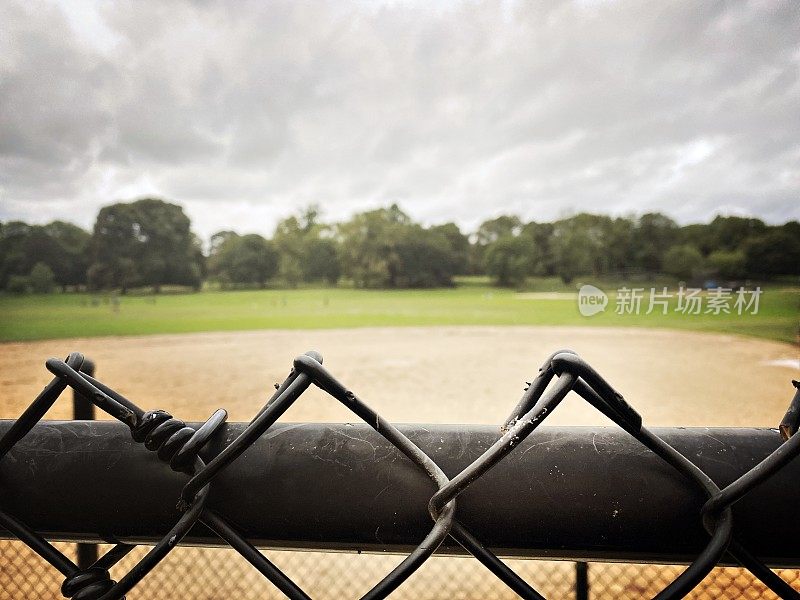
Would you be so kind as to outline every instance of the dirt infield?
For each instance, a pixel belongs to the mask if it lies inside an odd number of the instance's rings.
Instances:
[[[534,376],[541,361],[552,351],[566,347],[574,349],[599,370],[637,408],[649,425],[776,426],[792,394],[790,379],[798,377],[798,348],[787,344],[727,335],[657,330],[554,327],[435,327],[300,331],[268,331],[63,340],[0,344],[0,418],[15,418],[49,379],[43,363],[48,356],[63,356],[76,349],[97,361],[99,378],[146,408],[164,408],[185,419],[203,419],[216,407],[227,407],[232,421],[248,421],[271,392],[273,383],[284,378],[294,356],[308,349],[320,350],[333,373],[392,422],[500,423],[519,398],[526,380]],[[290,409],[284,421],[350,421],[354,417],[333,401],[314,392]],[[570,398],[548,420],[548,424],[603,424],[605,419],[577,399]],[[53,408],[48,418],[66,418],[71,414],[68,401]]]

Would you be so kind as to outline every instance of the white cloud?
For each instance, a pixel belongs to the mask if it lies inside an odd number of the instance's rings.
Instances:
[[[587,210],[621,214],[660,209],[683,222],[706,219],[719,211],[753,214],[774,222],[800,217],[800,9],[794,2],[659,4],[624,0],[540,5],[520,2],[447,2],[430,9],[426,3],[309,2],[163,3],[142,8],[138,3],[2,3],[4,34],[0,39],[0,217],[36,221],[65,217],[87,226],[102,203],[158,193],[184,205],[202,236],[224,228],[270,233],[277,219],[310,202],[321,203],[329,218],[343,218],[355,210],[396,201],[417,218],[432,222],[454,219],[467,228],[504,211],[532,219],[554,219],[568,211]]]

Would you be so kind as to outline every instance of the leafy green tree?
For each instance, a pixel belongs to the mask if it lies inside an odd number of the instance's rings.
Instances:
[[[305,254],[305,261],[303,266],[304,278],[308,281],[323,281],[331,285],[335,285],[341,276],[341,268],[339,261],[338,245],[333,238],[314,237],[306,241]]]
[[[213,254],[209,258],[209,269],[211,274],[224,284],[256,284],[262,287],[278,273],[279,256],[274,244],[270,241],[257,234],[249,234],[241,236],[225,231],[224,241],[218,243]]]
[[[709,239],[710,252],[718,250],[729,251],[740,249],[749,238],[759,236],[765,233],[767,229],[766,225],[761,219],[733,216],[717,216],[706,226]]]
[[[454,223],[450,222],[443,224],[430,227],[430,231],[443,236],[447,241],[452,257],[455,262],[454,267],[455,274],[465,274],[469,273],[469,264],[470,244],[469,237],[461,232],[460,228]]]
[[[39,262],[35,264],[30,273],[28,279],[32,289],[36,293],[51,293],[55,284],[55,276],[52,269],[46,264],[42,262]]]
[[[719,276],[728,279],[739,279],[747,276],[746,257],[744,251],[740,250],[733,250],[729,251],[723,250],[716,250],[708,256],[707,261],[710,268]]]
[[[88,281],[91,287],[100,289],[118,287],[124,295],[128,288],[143,283],[139,265],[140,248],[147,241],[141,232],[141,228],[135,207],[129,203],[119,203],[104,207],[100,210],[95,223],[91,245],[92,259],[88,272]]]
[[[352,279],[357,287],[379,288],[420,287],[451,284],[457,262],[448,239],[442,232],[424,228],[411,222],[410,218],[395,205],[388,207],[357,214],[347,222],[339,224],[340,258],[344,275]]]
[[[338,225],[338,235],[340,242],[340,259],[344,275],[352,280],[356,287],[378,288],[383,287],[397,287],[398,258],[396,252],[396,246],[403,228],[409,224],[410,219],[394,204],[388,208],[382,208],[357,214],[348,221]]]
[[[535,246],[531,239],[523,235],[515,236],[508,234],[497,239],[486,247],[485,258],[485,272],[492,277],[497,285],[504,286],[518,286],[524,284],[526,278],[532,269],[531,265],[535,262]]]
[[[62,221],[54,221],[44,226],[44,231],[48,237],[55,242],[58,248],[58,257],[51,261],[46,263],[53,270],[55,282],[62,287],[62,291],[66,291],[67,286],[77,286],[86,284],[86,275],[89,264],[89,246],[92,234],[73,224]]]
[[[0,230],[0,285],[5,286],[11,275],[27,276],[36,263],[40,262],[48,266],[54,274],[55,282],[65,288],[70,285],[81,285],[86,282],[87,250],[89,234],[77,226],[60,221],[55,221],[47,225],[30,225],[20,222],[11,222],[4,224]]]
[[[560,223],[554,230],[552,241],[553,258],[555,273],[567,284],[571,283],[577,276],[591,274],[594,270],[598,249],[597,241],[584,229]]]
[[[201,266],[198,262],[197,244],[190,228],[190,222],[180,206],[153,198],[144,198],[131,203],[119,203],[104,207],[100,210],[95,225],[91,243],[93,264],[89,267],[90,283],[95,287],[119,287],[124,294],[132,285],[148,285],[158,292],[163,284],[189,285],[198,288],[200,284]]]
[[[334,285],[341,275],[337,244],[330,227],[319,222],[319,208],[313,205],[304,209],[297,215],[286,218],[277,225],[274,237],[280,255],[279,270],[280,276],[285,282],[294,287],[302,280],[307,282],[324,281]]]
[[[31,231],[31,226],[23,222],[17,221],[12,221],[4,224],[0,232],[0,284],[4,289],[8,289],[11,278],[15,276],[26,278],[33,265],[27,246]],[[18,290],[23,287],[17,278],[14,287]]]
[[[452,249],[450,241],[444,233],[430,229],[426,229],[416,224],[412,224],[405,227],[397,242],[394,250],[397,260],[394,287],[427,287],[448,286],[452,285],[452,277],[456,273],[458,261],[456,254]]]
[[[708,224],[700,223],[696,223],[683,226],[679,230],[675,245],[688,244],[697,248],[705,257],[715,250],[715,241],[712,236]]]
[[[48,266],[52,272],[57,270],[61,273],[64,269],[67,258],[57,240],[51,237],[44,226],[38,225],[33,225],[28,228],[26,238],[22,244],[22,248],[25,258],[23,265],[19,265],[28,273],[35,267],[38,262]]]
[[[793,220],[778,227],[779,230],[790,236],[800,239],[800,222]]]
[[[213,234],[210,239],[209,250],[209,259],[211,259],[217,254],[218,254],[225,242],[234,237],[239,237],[236,232],[229,230],[224,230]]]
[[[5,288],[9,293],[16,294],[25,294],[31,292],[31,285],[29,277],[27,276],[12,274],[8,278]]]
[[[515,215],[501,215],[497,217],[483,222],[479,227],[476,233],[476,242],[480,245],[487,246],[502,237],[515,236],[521,232],[523,226],[519,217]]]
[[[791,227],[771,228],[761,235],[749,238],[744,245],[744,250],[747,272],[753,277],[762,278],[780,275],[800,275],[800,238],[791,234]]]
[[[612,222],[610,218],[586,213],[582,213],[554,223],[551,244],[554,273],[560,277],[566,283],[571,283],[577,276],[590,274],[599,275],[608,271],[609,267],[609,261],[606,250],[606,233]]]
[[[659,213],[646,213],[639,218],[633,231],[632,241],[633,247],[633,256],[638,267],[649,273],[656,273],[662,271],[662,261],[668,249],[676,243],[679,233],[679,229],[676,223],[668,217]]]
[[[192,232],[191,235],[191,259],[194,265],[192,268],[193,272],[197,274],[197,279],[193,284],[194,290],[199,290],[203,282],[208,276],[208,271],[207,258],[203,250],[203,243],[200,237]]]
[[[531,268],[529,275],[548,276],[555,275],[555,269],[552,245],[552,240],[554,229],[554,223],[538,223],[533,221],[524,225],[519,236],[529,239],[533,246],[535,259],[531,261]]]
[[[309,229],[303,226],[297,217],[291,216],[278,224],[273,238],[279,252],[279,274],[282,280],[291,287],[295,287],[303,278],[303,267],[306,251],[306,237],[310,232],[310,228],[314,228],[312,223],[308,225]]]
[[[521,231],[523,226],[520,218],[515,215],[500,215],[500,216],[484,221],[475,233],[469,259],[470,271],[476,273],[483,273],[486,264],[485,257],[486,250],[488,246],[502,237],[509,236],[517,236]]]
[[[616,273],[626,277],[631,269],[635,262],[635,254],[634,241],[635,237],[633,220],[625,218],[605,218],[602,225],[603,229],[602,252],[606,259],[604,273]]]
[[[698,273],[703,264],[703,257],[701,253],[695,246],[688,244],[683,244],[670,247],[663,257],[663,271],[671,275],[683,279],[690,279]]]
[[[227,257],[224,262],[221,256],[225,250],[229,250],[232,246],[234,238],[241,237],[236,232],[229,230],[222,230],[211,235],[209,246],[209,252],[205,262],[206,266],[207,276],[223,284],[232,283],[227,270],[231,260]]]

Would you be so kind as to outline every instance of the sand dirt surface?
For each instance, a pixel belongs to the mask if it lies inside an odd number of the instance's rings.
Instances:
[[[205,419],[214,408],[226,407],[233,421],[249,421],[271,392],[273,383],[283,380],[294,356],[311,348],[321,352],[330,371],[391,422],[501,424],[542,362],[554,349],[571,348],[579,353],[614,385],[652,426],[776,426],[793,394],[790,380],[800,375],[791,363],[798,358],[798,348],[788,344],[727,335],[642,329],[551,327],[432,327],[294,331],[288,330],[61,340],[0,344],[0,418],[15,418],[50,378],[43,365],[46,358],[80,350],[98,364],[97,377],[146,409],[163,408],[184,419]],[[351,421],[354,417],[336,402],[313,389],[285,414],[284,421]],[[570,397],[548,420],[548,424],[604,424],[604,418],[576,397]],[[64,401],[52,409],[47,418],[68,418],[72,407]]]

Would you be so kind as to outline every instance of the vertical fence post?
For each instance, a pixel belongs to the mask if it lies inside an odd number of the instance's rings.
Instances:
[[[576,579],[575,596],[576,600],[589,600],[588,563],[584,562],[575,562],[575,569]]]
[[[78,420],[95,420],[95,407],[93,403],[76,391],[73,391],[73,419]],[[77,565],[82,569],[88,568],[98,559],[98,548],[97,544],[87,543],[79,543],[76,545],[77,553]],[[95,364],[90,360],[86,359],[81,367],[81,371],[89,375],[93,376],[95,371]]]

